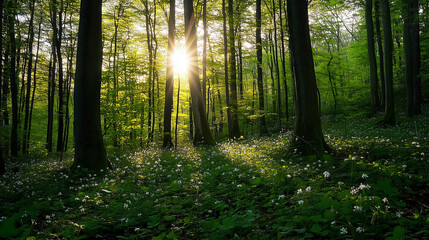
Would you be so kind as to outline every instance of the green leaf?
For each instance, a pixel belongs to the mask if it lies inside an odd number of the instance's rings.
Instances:
[[[320,225],[316,223],[316,224],[313,225],[311,229],[312,232],[316,233],[320,233],[322,229]]]
[[[235,227],[236,221],[235,217],[226,217],[226,218],[222,220],[221,230],[222,229],[231,229]]]
[[[19,230],[15,227],[15,222],[18,220],[19,216],[18,214],[14,214],[13,216],[4,220],[0,226],[0,238],[11,238],[19,234]]]

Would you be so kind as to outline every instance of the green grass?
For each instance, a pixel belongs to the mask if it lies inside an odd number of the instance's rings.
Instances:
[[[19,159],[7,165],[8,173],[0,178],[0,238],[37,239],[267,239],[285,238],[292,239],[317,238],[340,239],[423,239],[429,235],[429,168],[429,113],[410,119],[398,115],[400,124],[393,128],[372,128],[381,116],[368,119],[333,121],[324,120],[324,131],[328,142],[336,151],[331,155],[302,157],[291,156],[285,152],[289,141],[289,133],[262,138],[256,138],[219,143],[216,147],[198,148],[185,144],[176,150],[166,151],[154,145],[134,152],[108,154],[116,169],[107,172],[89,173],[82,169],[77,175],[67,171],[73,161],[69,155],[62,163],[54,156]],[[19,172],[10,171],[15,167],[19,168]]]

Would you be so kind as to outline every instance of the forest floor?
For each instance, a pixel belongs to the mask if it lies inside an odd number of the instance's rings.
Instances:
[[[115,170],[97,173],[87,173],[84,168],[77,174],[70,173],[71,157],[66,157],[61,163],[56,156],[24,158],[8,164],[8,173],[0,178],[0,238],[39,239],[272,239],[280,238],[297,239],[309,238],[350,239],[426,239],[429,235],[429,110],[427,105],[424,114],[411,119],[399,114],[397,126],[392,128],[372,128],[382,116],[364,119],[335,120],[324,118],[324,132],[328,143],[336,152],[319,157],[313,156],[303,157],[287,154],[285,150],[290,139],[289,132],[269,137],[223,142],[214,147],[200,148],[184,145],[175,150],[163,150],[157,145],[133,152],[109,154]]]

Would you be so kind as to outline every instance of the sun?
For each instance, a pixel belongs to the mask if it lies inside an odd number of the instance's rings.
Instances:
[[[186,73],[188,69],[189,63],[189,58],[187,52],[183,49],[176,49],[172,57],[173,65],[176,72],[181,73]]]

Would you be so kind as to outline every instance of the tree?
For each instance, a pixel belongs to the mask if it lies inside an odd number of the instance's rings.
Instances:
[[[297,0],[287,0],[287,7],[292,55],[293,61],[293,71],[295,72],[296,118],[294,132],[294,139],[291,146],[304,154],[322,154],[329,149],[324,140],[321,125],[321,121],[317,95],[317,90],[312,51],[309,30],[308,14],[307,1]]]
[[[211,133],[208,122],[205,112],[204,101],[202,97],[201,86],[199,78],[198,60],[197,47],[197,37],[195,23],[195,19],[193,7],[193,0],[184,0],[185,33],[186,50],[189,56],[189,60],[188,79],[190,88],[191,96],[191,100],[192,110],[194,121],[195,127],[195,131],[193,140],[194,144],[201,144],[214,145],[215,141]]]
[[[367,32],[367,39],[368,55],[370,66],[370,79],[371,93],[371,97],[372,109],[373,113],[376,112],[379,106],[378,86],[377,67],[376,59],[374,47],[374,31],[372,15],[372,6],[373,0],[365,0],[365,17]]]
[[[227,116],[228,134],[230,137],[232,128],[230,126],[232,125],[231,106],[229,88],[229,80],[228,59],[228,48],[227,27],[227,19],[226,21],[227,16],[226,11],[225,0],[222,0],[222,5],[223,25],[223,33],[224,53],[224,68],[225,88],[226,101],[227,109]]]
[[[92,170],[97,170],[109,167],[102,136],[100,114],[100,95],[101,81],[102,59],[102,37],[101,32],[102,0],[81,0],[78,40],[74,97],[75,101],[74,108],[75,117],[74,122],[75,153],[73,168],[80,166]]]
[[[230,95],[231,105],[231,123],[228,127],[230,128],[229,135],[230,138],[240,138],[240,133],[238,119],[238,109],[237,86],[236,62],[235,36],[234,25],[234,15],[233,0],[229,0],[228,5],[229,29],[229,64],[230,64],[229,68],[230,78],[229,76],[230,84],[230,89],[231,97]]]
[[[393,65],[392,61],[393,55],[393,44],[391,22],[389,0],[381,0],[381,5],[382,19],[383,29],[384,51],[385,73],[385,109],[384,118],[381,123],[383,125],[395,125],[396,121],[395,120],[394,104],[393,91]]]
[[[407,110],[408,116],[413,116],[421,113],[420,105],[421,91],[420,68],[420,53],[419,20],[419,5],[418,0],[403,0],[404,30],[404,51],[406,67],[406,81],[407,103]]]
[[[18,114],[18,88],[16,66],[16,58],[17,54],[15,32],[15,18],[16,12],[15,8],[17,7],[15,0],[8,0],[8,28],[10,59],[10,71],[9,75],[10,79],[10,84],[12,107],[12,124],[10,149],[11,151],[11,156],[16,157],[18,154],[18,121],[19,123]]]
[[[261,136],[268,134],[268,131],[266,125],[265,113],[264,108],[265,108],[264,97],[263,73],[262,64],[262,48],[261,25],[261,0],[256,0],[256,44],[257,66],[257,84],[258,90],[259,110],[261,115],[260,120],[260,125],[259,132]]]
[[[163,147],[168,148],[173,147],[171,129],[171,118],[173,106],[173,97],[174,75],[174,68],[172,59],[172,55],[175,48],[175,0],[170,0],[170,10],[168,26],[168,37],[167,68],[165,94],[164,119],[164,130]]]
[[[386,107],[385,106],[385,79],[384,60],[383,58],[384,54],[383,49],[382,38],[380,22],[380,0],[375,0],[374,6],[375,16],[375,22],[376,34],[377,44],[379,59],[380,73],[381,93],[380,99],[381,101],[380,103],[382,108]]]

